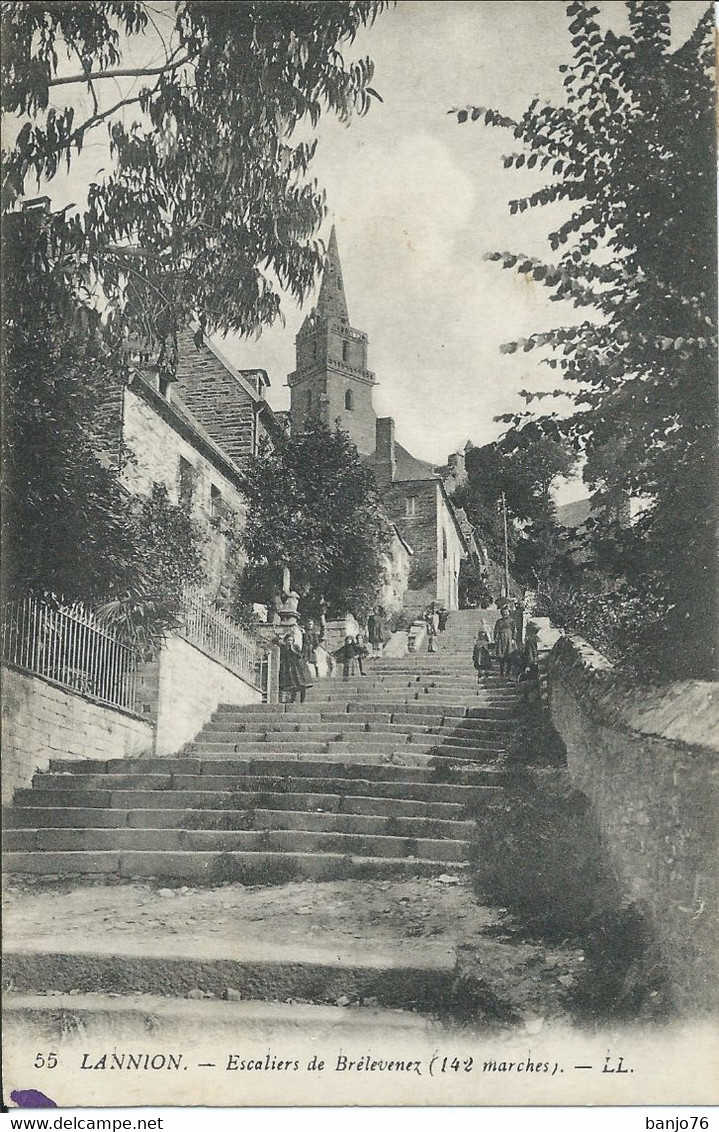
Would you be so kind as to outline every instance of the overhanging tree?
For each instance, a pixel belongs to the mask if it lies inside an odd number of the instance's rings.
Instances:
[[[164,489],[156,488],[146,500],[134,498],[124,489],[118,465],[102,458],[102,437],[92,427],[97,421],[95,410],[108,383],[121,383],[121,363],[97,332],[97,312],[77,304],[72,277],[72,258],[57,257],[53,270],[27,272],[27,265],[47,248],[46,218],[22,213],[6,224],[4,232],[4,332],[1,338],[3,423],[2,583],[5,597],[21,596],[28,589],[61,599],[111,607],[113,619],[145,640],[156,637],[177,618],[183,586],[201,581],[203,536],[183,511],[170,503]]]
[[[289,566],[293,587],[304,596],[304,610],[317,610],[323,597],[331,613],[339,616],[348,610],[363,618],[376,602],[384,576],[383,555],[390,543],[391,529],[381,507],[372,473],[364,466],[349,435],[338,428],[331,432],[319,425],[302,435],[286,439],[273,453],[252,460],[247,473],[248,516],[244,540],[249,565],[241,589],[245,601],[271,601],[280,588],[283,566]]]
[[[18,118],[16,138],[4,156],[3,205],[5,224],[4,328],[6,503],[3,522],[11,545],[3,579],[12,593],[25,585],[91,601],[114,598],[126,593],[128,608],[158,609],[143,533],[115,474],[98,458],[91,418],[107,381],[122,384],[127,342],[150,354],[158,370],[171,380],[177,359],[177,330],[194,314],[206,330],[252,332],[278,317],[282,287],[301,300],[313,283],[323,250],[315,237],[325,212],[324,192],[311,178],[312,130],[324,110],[347,120],[353,112],[365,113],[372,97],[370,60],[348,63],[341,54],[386,5],[378,0],[343,3],[195,3],[184,0],[160,12],[150,3],[92,1],[80,4],[2,3],[3,111]],[[22,198],[71,166],[85,148],[108,133],[108,175],[89,187],[87,204],[42,214],[22,211]],[[163,513],[167,537],[178,536],[178,517],[157,502],[150,525],[159,539]],[[182,556],[187,539],[180,539],[174,550]]]
[[[94,0],[83,4],[3,3],[3,111],[17,116],[19,128],[13,147],[4,154],[3,209],[13,209],[33,181],[49,180],[107,130],[112,168],[105,180],[89,186],[87,208],[62,215],[84,285],[101,291],[108,321],[119,320],[118,331],[137,335],[171,377],[176,357],[176,330],[194,314],[208,331],[252,332],[278,317],[282,287],[301,301],[311,288],[323,256],[315,237],[325,213],[324,192],[308,176],[315,147],[311,133],[324,109],[346,121],[353,112],[365,113],[373,96],[371,60],[346,63],[342,52],[385,6],[382,0],[352,0],[346,3],[178,1],[170,18],[147,3]],[[85,105],[77,106],[78,92],[85,92]]]
[[[511,213],[566,201],[571,214],[548,238],[555,259],[545,262],[516,253],[494,252],[488,257],[549,287],[553,296],[594,312],[591,318],[506,345],[505,352],[548,347],[547,365],[563,374],[577,409],[566,421],[546,414],[539,423],[566,434],[587,457],[590,470],[603,464],[594,454],[609,449],[614,457],[589,484],[602,497],[622,489],[644,500],[645,510],[622,548],[620,571],[648,602],[633,641],[645,672],[709,676],[714,670],[717,592],[715,522],[717,398],[716,393],[716,210],[714,120],[713,18],[710,8],[688,40],[675,51],[670,48],[670,3],[627,2],[630,34],[620,36],[599,27],[599,9],[579,1],[566,5],[574,58],[563,67],[566,102],[556,107],[535,100],[516,122],[493,109],[471,107],[457,112],[460,122],[479,121],[511,130],[522,148],[504,158],[506,169],[535,168],[548,172],[549,182],[527,197],[510,201]],[[519,428],[530,411],[506,418]]]

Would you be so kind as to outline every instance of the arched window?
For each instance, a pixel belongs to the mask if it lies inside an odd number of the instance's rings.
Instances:
[[[348,389],[345,394],[345,409],[351,411],[353,410],[354,404],[354,400],[352,391]]]
[[[442,534],[443,538],[443,559],[446,560],[448,556],[448,549],[447,536],[445,531],[443,530]]]
[[[342,358],[345,363],[349,361],[349,343],[347,340],[343,340],[342,345]]]

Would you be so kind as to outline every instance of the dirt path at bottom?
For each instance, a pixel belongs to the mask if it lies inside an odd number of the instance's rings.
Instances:
[[[352,880],[319,883],[303,881],[270,888],[232,884],[215,888],[165,888],[147,884],[87,885],[73,888],[61,883],[9,884],[5,894],[4,935],[6,949],[84,950],[115,954],[150,954],[212,957],[219,956],[337,963],[380,962],[394,966],[454,968],[460,977],[482,980],[523,1019],[569,1018],[568,993],[581,975],[584,956],[576,947],[543,945],[523,939],[502,909],[488,908],[477,901],[467,880],[449,876],[388,881]]]

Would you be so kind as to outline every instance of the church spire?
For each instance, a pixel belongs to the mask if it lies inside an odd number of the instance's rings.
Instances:
[[[349,324],[349,320],[335,229],[333,224],[323,270],[320,291],[316,310],[318,315],[325,323],[334,322]]]

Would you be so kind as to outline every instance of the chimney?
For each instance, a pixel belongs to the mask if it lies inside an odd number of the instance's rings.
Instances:
[[[375,468],[378,484],[382,486],[392,483],[396,474],[395,443],[395,428],[393,417],[376,418],[376,450],[375,454],[376,464]]]
[[[467,478],[464,453],[455,452],[448,455],[448,471],[445,482],[445,486],[449,492],[464,484]]]

